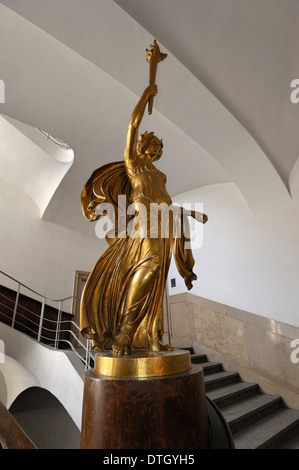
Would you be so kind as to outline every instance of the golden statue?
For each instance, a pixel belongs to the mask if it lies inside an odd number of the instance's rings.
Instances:
[[[82,295],[80,318],[82,335],[92,340],[93,348],[97,351],[112,350],[114,356],[129,355],[131,350],[147,350],[151,351],[172,350],[171,346],[162,344],[161,339],[163,334],[162,303],[172,252],[179,272],[184,279],[188,289],[192,289],[192,282],[197,278],[193,271],[194,261],[191,249],[185,249],[186,235],[181,228],[188,223],[187,215],[192,216],[203,223],[207,222],[207,215],[193,211],[186,214],[183,209],[175,214],[160,207],[171,207],[172,201],[166,189],[166,176],[153,164],[162,157],[163,142],[151,132],[146,132],[138,138],[139,129],[148,102],[150,115],[152,102],[157,92],[155,81],[157,63],[165,58],[167,54],[161,54],[156,41],[150,51],[146,50],[148,60],[150,64],[150,84],[144,91],[131,116],[124,153],[124,161],[107,164],[93,172],[83,189],[81,197],[82,210],[86,218],[92,222],[100,218],[96,211],[98,204],[109,203],[115,210],[114,222],[115,226],[114,236],[107,234],[108,248],[100,258],[90,274]],[[142,234],[135,230],[134,235],[127,229],[130,224],[136,229],[141,225],[141,208],[146,209],[145,230]],[[167,236],[161,233],[164,220],[169,230]],[[154,213],[157,222],[154,231],[151,226],[151,217]],[[125,198],[125,207],[119,207],[120,195]],[[125,223],[119,223],[120,217],[120,210],[125,216]],[[183,222],[178,231],[174,228],[178,221]],[[168,218],[163,217],[166,212]]]

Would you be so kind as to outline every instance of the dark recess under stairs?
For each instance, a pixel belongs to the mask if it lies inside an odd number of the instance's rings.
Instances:
[[[190,351],[192,363],[202,365],[204,372],[206,393],[207,397],[213,401],[220,410],[231,431],[236,449],[299,449],[299,410],[290,409],[285,407],[280,396],[266,394],[261,392],[258,384],[241,381],[239,373],[224,371],[221,363],[208,362],[206,355],[194,354],[193,348],[184,348]]]

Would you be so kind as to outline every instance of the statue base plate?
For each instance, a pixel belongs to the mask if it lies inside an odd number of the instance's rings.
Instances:
[[[186,372],[191,369],[191,361],[189,351],[182,350],[166,351],[153,352],[144,350],[132,351],[129,356],[116,356],[110,352],[97,353],[95,356],[95,363],[94,370],[95,374],[105,377],[117,378],[128,377],[141,378],[158,377],[176,374]]]

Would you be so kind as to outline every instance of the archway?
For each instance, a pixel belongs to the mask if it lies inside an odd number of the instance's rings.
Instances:
[[[80,432],[74,422],[58,399],[51,392],[39,387],[31,387],[22,392],[15,400],[12,404],[9,410],[15,419],[34,443],[38,449],[80,449]]]

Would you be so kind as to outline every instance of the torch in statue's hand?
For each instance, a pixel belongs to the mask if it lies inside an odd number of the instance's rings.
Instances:
[[[152,50],[151,48],[150,50],[146,49],[146,59],[149,63],[150,65],[149,78],[149,83],[150,85],[154,85],[156,80],[156,76],[157,68],[158,63],[164,60],[167,56],[167,54],[161,52],[157,43],[155,39],[153,44],[151,46]],[[151,96],[149,100],[148,109],[148,114],[152,114],[153,100],[154,96]]]

